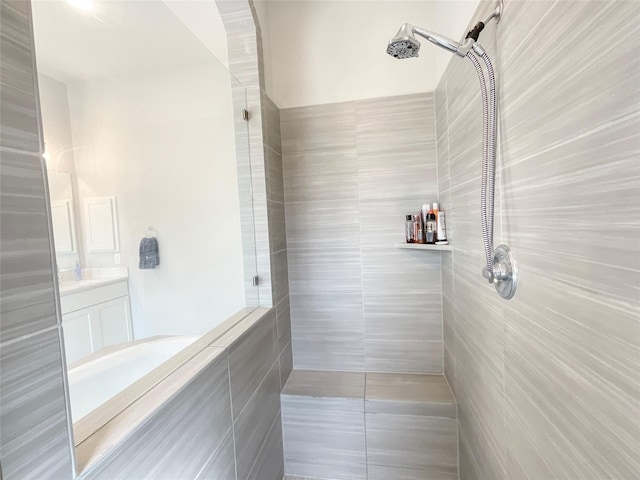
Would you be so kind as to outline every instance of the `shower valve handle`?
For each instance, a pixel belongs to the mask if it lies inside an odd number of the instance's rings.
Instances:
[[[482,270],[482,274],[485,279],[494,286],[500,295],[507,300],[513,297],[517,289],[518,281],[518,269],[515,261],[508,246],[501,243],[496,249],[494,253],[493,266],[492,272],[485,266]]]
[[[488,267],[484,266],[482,270],[482,276],[486,279],[487,279],[489,283],[493,283],[494,279],[494,274],[490,272],[489,271]]]
[[[483,267],[482,272],[483,277],[488,280],[489,283],[494,284],[498,283],[500,281],[504,281],[509,279],[511,274],[509,270],[510,266],[505,263],[497,256],[495,256],[493,265],[492,272],[490,272],[487,266]]]

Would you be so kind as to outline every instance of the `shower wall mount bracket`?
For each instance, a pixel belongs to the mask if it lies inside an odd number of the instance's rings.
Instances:
[[[495,19],[496,23],[499,23],[504,9],[504,0],[498,0],[496,4],[496,6],[493,12],[485,19],[484,23],[486,24],[489,20],[494,19]]]
[[[509,247],[505,244],[501,244],[495,249],[493,263],[493,274],[489,273],[486,267],[483,270],[483,276],[491,283],[495,286],[496,290],[501,297],[507,300],[512,299],[516,292],[518,284],[518,267]]]

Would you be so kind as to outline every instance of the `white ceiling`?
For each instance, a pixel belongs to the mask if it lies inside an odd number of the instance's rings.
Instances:
[[[213,0],[198,2],[177,2],[170,8],[162,1],[116,1],[110,0],[94,1],[94,8],[89,11],[79,10],[63,0],[33,0],[34,30],[38,68],[40,72],[64,82],[81,79],[129,76],[215,64],[224,65],[211,53],[211,48],[222,49],[218,44],[222,37],[226,51],[226,35],[206,33],[204,40],[210,43],[209,49],[172,11],[178,10],[180,16],[192,19],[196,16],[214,28],[223,28]],[[189,4],[194,8],[195,15],[190,15]]]

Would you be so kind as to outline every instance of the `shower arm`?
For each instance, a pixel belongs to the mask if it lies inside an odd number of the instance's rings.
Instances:
[[[475,42],[477,42],[480,33],[489,22],[494,19],[499,23],[503,8],[503,0],[500,0],[493,11],[482,21],[475,25],[473,29],[469,31],[465,39],[459,43],[445,36],[433,33],[419,27],[414,26],[410,26],[412,33],[421,36],[434,44],[447,50],[461,57],[465,57],[472,48],[480,55],[477,51]],[[479,45],[480,50],[484,51]]]
[[[441,35],[437,35],[422,28],[418,27],[412,26],[411,30],[415,34],[420,36],[428,40],[434,44],[460,56],[464,57],[471,47],[472,42],[464,42],[460,44],[449,38]]]

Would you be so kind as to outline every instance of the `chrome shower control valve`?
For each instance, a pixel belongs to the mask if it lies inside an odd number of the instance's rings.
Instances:
[[[493,272],[489,272],[486,266],[482,269],[482,276],[495,286],[496,290],[500,296],[507,300],[513,298],[516,292],[518,283],[518,271],[517,264],[508,246],[504,244],[500,244],[496,249],[494,253],[493,264]]]

